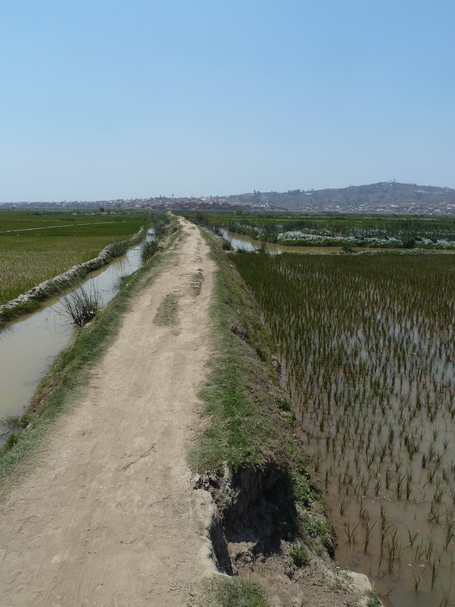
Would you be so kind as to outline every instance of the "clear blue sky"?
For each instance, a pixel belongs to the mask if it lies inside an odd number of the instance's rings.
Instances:
[[[0,0],[0,201],[94,200],[156,196],[206,196],[258,191],[341,187],[391,180],[455,188],[455,0],[166,0]]]

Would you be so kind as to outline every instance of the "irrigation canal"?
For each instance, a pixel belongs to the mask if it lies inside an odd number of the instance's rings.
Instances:
[[[26,411],[39,382],[46,374],[61,351],[70,344],[75,335],[76,330],[68,317],[64,312],[62,301],[63,296],[59,296],[46,301],[39,310],[9,323],[0,331],[0,447],[6,438],[9,430],[3,420],[10,416],[20,416]],[[124,256],[113,260],[110,264],[89,274],[83,283],[85,288],[90,289],[94,288],[99,294],[101,307],[105,306],[118,292],[121,277],[134,273],[141,266],[141,245],[128,249]]]
[[[267,252],[274,255],[289,252],[303,254],[325,254],[337,252],[341,251],[341,247],[316,247],[288,246],[254,240],[248,236],[235,233],[222,229],[221,232],[224,238],[229,241],[232,247],[236,251],[252,252],[259,249],[261,249],[264,245]]]

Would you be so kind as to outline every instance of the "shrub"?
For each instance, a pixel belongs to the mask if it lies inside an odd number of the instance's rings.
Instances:
[[[293,548],[291,552],[291,556],[296,567],[301,567],[309,564],[310,561],[307,549],[302,545],[298,545]]]
[[[111,246],[109,252],[112,257],[115,258],[119,257],[125,254],[128,249],[129,245],[128,241],[115,241]]]
[[[88,322],[95,316],[99,308],[99,294],[94,286],[87,289],[82,286],[76,289],[76,290],[62,298],[62,308],[61,313],[71,319],[74,324],[80,327],[84,326]]]
[[[205,582],[205,596],[201,607],[269,607],[270,605],[261,586],[252,580],[238,577],[232,578],[225,576],[216,576]]]
[[[143,262],[150,258],[157,252],[158,248],[158,244],[157,244],[156,240],[147,240],[143,242],[141,249],[141,258]]]
[[[18,441],[18,435],[13,433],[7,439],[4,445],[3,450],[5,452],[9,451]]]

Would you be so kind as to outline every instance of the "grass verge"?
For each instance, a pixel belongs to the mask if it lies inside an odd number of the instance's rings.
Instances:
[[[148,285],[165,266],[163,253],[159,253],[151,258],[142,268],[122,281],[120,292],[90,323],[80,330],[74,343],[60,354],[50,371],[39,384],[27,413],[27,427],[19,434],[15,435],[14,444],[8,446],[0,460],[0,481],[6,489],[9,482],[33,465],[38,456],[39,449],[59,415],[70,407],[75,398],[87,385],[89,371],[101,358],[118,333],[124,314],[127,310],[131,299],[138,291]],[[169,242],[180,234],[176,231]]]
[[[218,269],[215,278],[215,293],[212,307],[213,333],[216,355],[212,358],[209,378],[200,394],[204,402],[203,413],[210,418],[210,423],[201,434],[189,457],[192,468],[200,474],[222,477],[226,464],[231,474],[253,468],[264,471],[273,467],[277,472],[272,486],[267,489],[266,499],[274,505],[276,527],[282,538],[295,545],[292,553],[301,567],[309,562],[307,549],[319,554],[333,554],[334,542],[332,526],[322,514],[322,504],[314,512],[313,505],[321,499],[310,477],[302,451],[294,436],[295,419],[289,411],[290,405],[279,387],[277,374],[272,365],[272,346],[253,299],[229,258],[213,240],[211,236],[207,234]],[[224,602],[214,603],[225,607],[232,604],[224,597]],[[231,603],[248,606],[256,603]]]
[[[212,242],[212,249],[218,268],[215,278],[215,292],[212,306],[213,338],[217,353],[212,360],[209,379],[200,394],[205,403],[204,414],[211,417],[211,424],[200,436],[197,444],[190,453],[190,464],[199,473],[220,474],[226,463],[232,473],[251,466],[262,468],[269,462],[284,456],[281,433],[274,419],[278,414],[272,393],[277,389],[271,384],[272,368],[267,367],[270,351],[263,328],[254,309],[253,304],[240,278],[218,247]]]
[[[154,324],[159,325],[169,326],[175,324],[177,320],[178,308],[178,304],[179,296],[175,293],[169,293],[165,297],[161,303],[153,320]]]
[[[279,387],[277,374],[271,363],[272,357],[272,347],[269,336],[261,322],[255,302],[235,268],[210,235],[205,235],[212,247],[212,252],[218,268],[215,278],[215,292],[212,307],[213,330],[212,335],[217,354],[212,358],[209,378],[200,394],[205,404],[203,413],[211,418],[211,425],[202,432],[190,455],[190,462],[194,470],[202,474],[221,474],[226,463],[232,473],[250,467],[262,469],[269,463],[274,463],[283,470],[279,481],[288,486],[295,501],[305,507],[320,496],[312,484],[302,452],[294,437],[295,420],[289,412],[290,406]]]
[[[264,592],[258,584],[251,580],[244,578],[230,578],[223,576],[216,576],[206,581],[204,589],[205,595],[200,607],[270,607],[270,604],[266,597]]]

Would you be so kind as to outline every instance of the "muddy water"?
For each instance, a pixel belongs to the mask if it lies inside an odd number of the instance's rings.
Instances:
[[[431,421],[422,409],[416,423],[419,429],[419,452],[410,458],[406,448],[395,443],[394,457],[386,453],[383,465],[379,452],[371,459],[348,444],[343,447],[341,434],[337,436],[336,451],[326,452],[325,446],[335,435],[334,425],[330,419],[326,420],[323,431],[310,409],[301,406],[295,411],[299,429],[298,435],[311,459],[312,472],[323,488],[330,518],[334,524],[337,540],[335,559],[341,566],[367,574],[386,607],[437,607],[454,604],[455,526],[455,508],[454,478],[455,446],[453,439],[455,427],[454,417],[440,409]],[[394,428],[397,438],[402,428],[399,422],[400,407],[397,401],[393,414],[383,420],[385,427]],[[423,467],[422,457],[432,450],[436,456]],[[372,437],[372,443],[384,443],[387,438],[384,433],[379,439]],[[351,436],[352,444],[356,442],[357,436]],[[412,431],[411,423],[406,422],[406,427]],[[283,376],[289,390],[288,377]],[[382,423],[376,418],[375,427]],[[299,398],[294,394],[295,403]]]
[[[386,607],[441,607],[455,604],[455,494],[453,490],[455,451],[455,420],[440,410],[430,423],[423,412],[419,419],[421,441],[418,453],[410,460],[404,447],[391,459],[388,453],[385,459],[385,468],[392,472],[389,486],[382,473],[379,453],[372,464],[349,445],[340,448],[341,436],[337,441],[337,452],[325,453],[324,445],[328,437],[334,437],[334,426],[329,419],[322,430],[311,411],[299,403],[298,390],[291,387],[293,381],[283,361],[281,385],[292,394],[297,425],[296,434],[310,457],[310,471],[323,491],[329,517],[334,525],[337,540],[335,559],[342,567],[366,574]],[[437,468],[434,463],[422,467],[422,456],[431,449],[442,456],[442,470],[447,470],[443,482],[430,474]],[[403,479],[401,496],[397,497],[398,477]],[[406,484],[409,473],[413,482],[408,497]],[[401,428],[397,421],[395,428],[397,436]],[[345,482],[349,475],[354,484]],[[362,486],[356,490],[357,482]],[[439,497],[434,497],[440,489]]]
[[[325,254],[337,252],[341,251],[341,247],[329,247],[287,246],[271,243],[265,243],[266,250],[271,254],[279,254],[287,252],[310,254]],[[242,250],[247,252],[251,252],[261,248],[263,245],[262,241],[255,240],[245,235],[229,232],[225,230],[221,230],[224,238],[230,242],[234,250]]]
[[[75,334],[75,327],[64,313],[61,297],[48,300],[40,310],[10,323],[0,332],[0,421],[9,416],[19,416],[25,412],[39,382],[48,371],[56,358],[63,349],[69,345]],[[114,260],[107,266],[89,274],[83,285],[88,289],[94,287],[100,295],[100,306],[105,306],[117,293],[121,277],[131,274],[141,266],[140,246],[131,249],[122,257]],[[8,430],[4,423],[0,422],[0,436]]]
[[[321,246],[288,246],[272,243],[265,243],[266,251],[273,255],[288,252],[303,254],[320,254],[339,253],[342,248],[338,246],[325,247]],[[228,240],[235,251],[242,250],[242,251],[251,252],[262,248],[263,242],[253,239],[248,236],[231,232],[221,229],[220,231],[225,239]],[[384,252],[392,249],[378,248],[355,247],[357,252]],[[438,249],[437,252],[447,254],[455,254],[455,250],[448,250]]]

